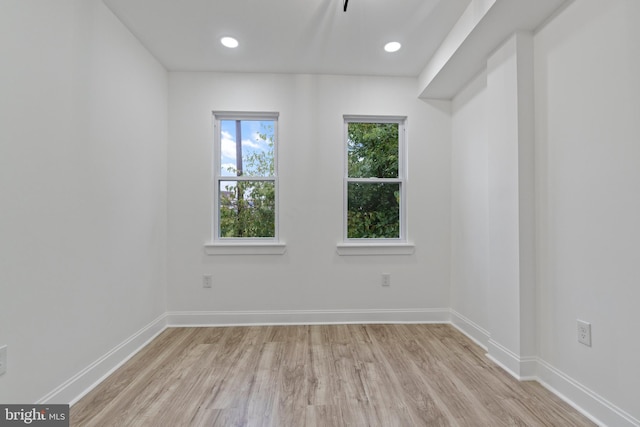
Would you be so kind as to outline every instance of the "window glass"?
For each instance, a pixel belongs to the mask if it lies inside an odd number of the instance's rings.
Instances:
[[[404,199],[404,169],[402,165],[402,156],[404,132],[404,118],[368,117],[345,117],[346,161],[345,194],[346,202],[345,234],[347,239],[404,239],[403,211]]]
[[[277,236],[277,175],[276,171],[277,113],[224,113],[214,113],[216,134],[215,165],[215,215],[214,219],[215,229],[214,239],[243,239],[250,238],[275,240]]]

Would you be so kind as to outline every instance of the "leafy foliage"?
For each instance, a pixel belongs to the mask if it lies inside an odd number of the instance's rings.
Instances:
[[[350,182],[348,186],[348,203],[347,222],[348,238],[400,238],[400,213],[399,206],[400,184],[394,183],[372,183]]]
[[[273,129],[263,129],[258,138],[267,143],[268,150],[254,151],[243,157],[242,175],[256,179],[233,181],[233,175],[238,176],[236,168],[232,167],[226,169],[232,174],[227,181],[220,181],[220,236],[224,238],[267,237],[275,237],[275,182],[269,178],[275,174]],[[366,182],[359,181],[348,183],[347,229],[349,238],[400,238],[400,184],[396,182]],[[348,172],[350,178],[398,178],[399,163],[398,123],[348,123]]]
[[[220,181],[220,236],[224,238],[235,237],[275,237],[275,182],[271,179],[257,180]],[[243,160],[243,175],[254,177],[271,177],[275,174],[273,128],[260,132],[258,138],[266,142],[268,150],[251,152]],[[229,166],[228,171],[236,175],[237,169]]]
[[[397,178],[399,161],[398,132],[398,123],[348,123],[348,173],[350,178]]]
[[[370,182],[352,181],[347,184],[347,238],[400,238],[400,184],[396,182]],[[398,123],[355,123],[348,123],[348,172],[349,178],[397,178],[399,169]]]

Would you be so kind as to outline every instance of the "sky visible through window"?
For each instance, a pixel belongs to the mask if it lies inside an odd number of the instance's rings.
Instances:
[[[218,205],[218,237],[223,238],[274,238],[276,234],[275,207],[276,195],[275,164],[275,135],[276,121],[272,119],[232,120],[220,120],[220,168],[217,181]]]
[[[250,163],[248,159],[254,155],[269,151],[269,141],[274,139],[274,122],[271,120],[242,120],[240,125],[242,159],[244,175],[256,175],[256,170],[246,170]],[[221,165],[220,176],[237,176],[237,168],[236,129],[236,120],[221,120]],[[260,137],[261,134],[267,138]],[[257,175],[263,175],[258,172]]]

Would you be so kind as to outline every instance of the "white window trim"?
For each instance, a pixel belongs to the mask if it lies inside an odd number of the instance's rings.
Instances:
[[[286,244],[282,242],[263,242],[254,240],[249,242],[241,242],[237,241],[231,242],[221,242],[223,241],[205,244],[205,253],[208,255],[283,255],[286,251]]]
[[[368,243],[360,241],[356,242],[341,242],[336,245],[336,251],[339,256],[360,256],[383,255],[412,255],[415,251],[415,245],[412,243]]]
[[[414,244],[407,240],[407,226],[406,203],[407,185],[406,162],[406,128],[407,116],[348,115],[343,115],[343,142],[344,146],[343,157],[343,240],[337,244],[337,254],[342,255],[408,255],[413,254],[415,249]],[[347,217],[348,197],[348,182],[400,182],[401,195],[400,210],[400,238],[395,238],[348,239],[347,229],[348,225]],[[348,126],[349,122],[368,123],[398,123],[399,129],[398,178],[348,178]]]
[[[278,167],[278,155],[279,137],[278,126],[279,112],[250,112],[228,111],[212,111],[213,121],[214,144],[211,187],[212,201],[212,218],[211,241],[204,245],[205,253],[209,255],[283,255],[286,251],[286,244],[279,239],[279,190]],[[275,236],[262,238],[220,238],[219,233],[219,182],[227,180],[241,181],[246,180],[258,180],[273,181],[275,188]],[[269,177],[252,177],[248,176],[236,177],[224,176],[220,175],[221,161],[221,135],[220,124],[221,120],[273,120],[275,137],[274,152],[274,175]]]

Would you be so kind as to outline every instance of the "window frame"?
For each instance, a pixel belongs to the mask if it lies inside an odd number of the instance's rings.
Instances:
[[[406,188],[407,186],[405,157],[406,145],[406,116],[381,116],[359,115],[348,115],[344,114],[344,129],[343,133],[344,145],[344,175],[343,198],[343,241],[349,243],[372,243],[370,242],[404,243],[407,241],[406,206]],[[348,187],[350,182],[377,183],[396,183],[400,185],[399,224],[400,235],[396,237],[358,238],[352,238],[348,237],[348,207],[349,193]],[[349,177],[349,123],[394,123],[398,125],[398,178],[379,178],[375,177],[365,178],[353,178]]]
[[[212,219],[211,242],[205,245],[205,252],[210,255],[263,254],[283,254],[286,246],[280,241],[279,230],[279,193],[278,160],[279,132],[278,133],[279,112],[216,111],[212,111],[213,123],[214,143],[212,161],[212,208]],[[220,183],[224,181],[258,181],[273,182],[275,195],[274,205],[274,237],[221,237],[220,232]],[[229,120],[254,121],[262,120],[267,121],[273,121],[274,131],[273,157],[274,167],[273,176],[253,176],[249,175],[231,176],[221,174],[222,160],[222,135],[221,122]]]
[[[365,115],[343,115],[343,146],[343,241],[338,246],[338,254],[343,255],[384,254],[398,253],[402,254],[413,253],[413,245],[408,243],[407,238],[406,198],[407,190],[406,145],[406,132],[407,116]],[[348,238],[348,186],[350,182],[379,183],[398,183],[400,187],[399,220],[399,238]],[[349,153],[348,136],[348,129],[349,123],[398,123],[398,178],[353,178],[349,177],[349,168],[348,157]],[[390,253],[385,248],[392,249]]]

